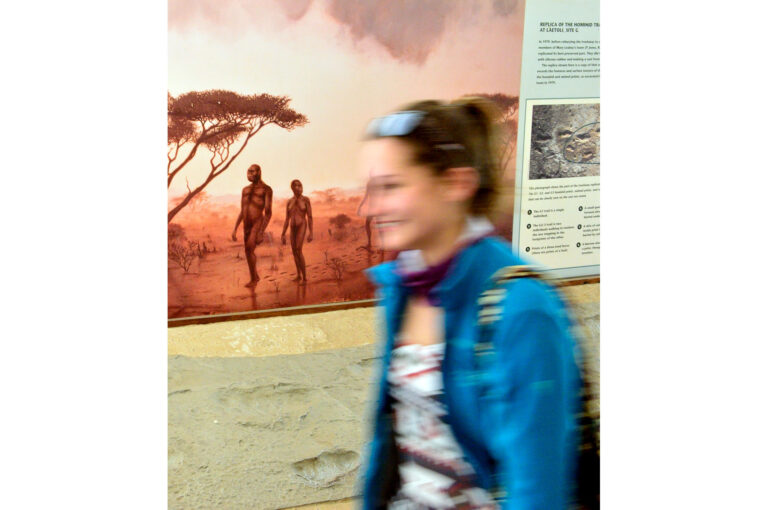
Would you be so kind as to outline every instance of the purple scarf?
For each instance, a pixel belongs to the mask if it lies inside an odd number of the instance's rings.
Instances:
[[[493,235],[494,231],[490,223],[484,220],[470,220],[466,231],[461,237],[458,245],[451,255],[445,260],[435,265],[414,269],[407,269],[402,257],[398,257],[397,273],[402,276],[404,286],[410,290],[413,295],[426,298],[431,306],[440,306],[437,296],[429,294],[431,290],[442,281],[451,268],[458,255],[465,249],[481,239]],[[412,259],[417,255],[411,255]]]

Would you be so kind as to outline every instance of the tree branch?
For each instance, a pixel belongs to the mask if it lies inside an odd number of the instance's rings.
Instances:
[[[230,158],[226,164],[214,177],[219,175],[228,169],[232,162],[240,155],[251,138],[257,134],[264,126],[273,122],[266,122],[260,121],[259,126],[255,130],[251,130],[245,139],[243,143],[236,153]]]
[[[210,129],[205,127],[204,121],[201,121],[202,130],[194,144],[190,152],[184,160],[169,174],[167,186],[169,187],[173,179],[186,164],[193,159],[196,154],[198,147],[207,140],[211,136]]]
[[[273,96],[266,94],[244,96],[228,91],[211,91],[187,93],[177,98],[174,104],[177,109],[175,115],[184,116],[188,121],[197,122],[201,128],[193,140],[194,145],[184,161],[169,173],[168,187],[174,177],[195,155],[199,146],[204,144],[212,153],[209,159],[210,170],[204,181],[193,190],[187,180],[187,195],[168,212],[168,223],[214,179],[226,171],[237,160],[253,137],[267,125],[274,124],[289,131],[294,127],[306,124],[307,118],[287,107],[291,99],[286,96]],[[174,159],[180,158],[180,150],[176,149]],[[232,148],[243,137],[240,147]],[[222,107],[217,109],[214,103]]]
[[[181,143],[177,141],[175,145],[176,145],[175,150],[173,156],[171,156],[171,150],[168,151],[168,163],[167,167],[168,175],[170,175],[170,167],[173,161],[177,158]]]

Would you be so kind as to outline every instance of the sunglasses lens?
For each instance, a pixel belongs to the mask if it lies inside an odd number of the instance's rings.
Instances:
[[[367,132],[369,136],[377,136],[381,137],[394,136],[405,136],[411,133],[418,125],[424,116],[424,113],[419,111],[404,111],[391,114],[384,117],[379,117],[372,120],[368,127]]]

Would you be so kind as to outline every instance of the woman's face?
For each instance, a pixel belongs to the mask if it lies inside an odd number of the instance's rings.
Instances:
[[[457,205],[444,198],[442,180],[427,166],[412,162],[412,148],[403,141],[393,138],[382,138],[366,142],[361,153],[361,169],[368,184],[368,209],[365,214],[373,217],[380,237],[383,249],[396,251],[416,249],[430,249],[441,237],[440,233],[457,218]]]
[[[296,197],[300,196],[303,192],[303,186],[301,182],[299,181],[293,181],[291,185],[292,190],[293,192]]]

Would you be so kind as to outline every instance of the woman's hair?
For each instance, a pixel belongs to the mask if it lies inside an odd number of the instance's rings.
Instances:
[[[470,204],[470,213],[487,215],[492,212],[495,200],[499,192],[499,178],[497,138],[494,120],[499,114],[490,101],[479,97],[465,97],[448,103],[433,100],[421,101],[407,105],[394,113],[374,120],[368,128],[366,139],[393,137],[401,139],[412,147],[414,154],[414,162],[429,166],[439,175],[449,168],[469,166],[475,168],[479,175],[479,186]]]
[[[291,181],[290,186],[292,189],[295,183],[301,184],[301,181],[299,179],[295,179]]]

